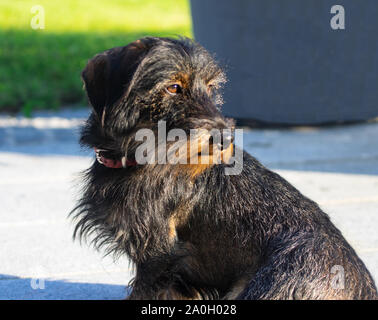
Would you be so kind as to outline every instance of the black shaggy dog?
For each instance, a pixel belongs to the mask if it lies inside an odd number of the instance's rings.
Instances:
[[[267,169],[247,153],[243,153],[243,169],[239,175],[225,175],[225,168],[230,165],[223,156],[221,164],[182,164],[136,163],[135,152],[140,143],[135,136],[139,129],[148,128],[157,134],[157,122],[164,119],[167,129],[180,128],[189,134],[190,129],[223,129],[233,127],[233,122],[223,117],[219,110],[221,99],[219,89],[225,80],[224,74],[206,50],[191,40],[147,37],[123,47],[114,48],[99,54],[89,61],[82,75],[93,111],[82,131],[81,144],[96,151],[97,159],[85,174],[85,186],[82,199],[74,211],[77,223],[74,235],[81,237],[89,236],[97,248],[104,247],[111,253],[129,255],[136,268],[136,275],[132,283],[133,290],[128,299],[377,299],[377,292],[371,276],[361,260],[318,205],[303,195],[279,175]],[[225,150],[232,150],[233,143],[229,144]]]

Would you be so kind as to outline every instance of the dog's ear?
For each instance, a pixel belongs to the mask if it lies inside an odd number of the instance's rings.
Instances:
[[[89,101],[97,115],[102,119],[105,108],[113,105],[123,94],[126,91],[136,69],[150,47],[150,42],[145,39],[140,39],[124,47],[119,47],[111,49],[97,55],[90,60],[82,73],[82,77]]]

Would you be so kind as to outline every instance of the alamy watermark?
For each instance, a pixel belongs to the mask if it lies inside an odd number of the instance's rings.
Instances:
[[[330,282],[331,288],[337,290],[341,290],[345,288],[345,273],[344,268],[340,265],[335,265],[331,268],[330,272],[331,274],[330,278]]]
[[[158,135],[156,138],[154,131],[150,129],[140,129],[136,132],[135,141],[143,142],[136,148],[135,155],[135,161],[139,164],[217,164],[224,163],[230,165],[225,167],[225,175],[237,175],[241,173],[243,165],[243,129],[221,129],[223,130],[215,129],[210,130],[202,129],[190,129],[189,138],[183,129],[171,129],[167,134],[166,121],[158,121]]]
[[[45,29],[45,11],[43,6],[41,5],[33,5],[30,10],[31,14],[33,14],[33,17],[31,18],[30,25],[33,30],[44,29]]]
[[[33,290],[42,290],[46,288],[45,281],[46,270],[43,267],[39,266],[32,269],[31,276],[30,285]]]
[[[343,6],[341,5],[335,5],[331,7],[330,13],[333,14],[334,14],[331,19],[330,21],[330,25],[333,30],[344,30],[345,28],[345,10]]]

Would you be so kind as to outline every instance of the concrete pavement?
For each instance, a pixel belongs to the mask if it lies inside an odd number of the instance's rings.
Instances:
[[[78,126],[86,118],[88,109],[61,111],[53,114],[42,112],[29,119],[0,115],[0,197],[1,201],[0,216],[0,299],[122,299],[126,294],[125,288],[134,273],[126,258],[114,262],[111,257],[102,258],[102,253],[72,240],[73,225],[67,216],[74,205],[79,192],[78,173],[88,167],[93,158],[93,154],[82,151],[77,144]],[[306,195],[318,202],[360,255],[378,282],[378,122],[348,126],[321,128],[298,128],[294,130],[244,130],[244,148],[266,165],[281,174]]]

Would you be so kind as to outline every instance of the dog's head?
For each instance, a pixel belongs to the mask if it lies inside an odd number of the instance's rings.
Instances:
[[[191,129],[221,130],[233,126],[233,122],[223,117],[219,109],[222,102],[220,91],[222,85],[226,80],[224,73],[211,56],[202,46],[187,38],[178,39],[147,37],[136,41],[126,46],[111,49],[97,55],[89,61],[82,74],[89,101],[93,108],[92,114],[82,135],[81,142],[88,146],[123,152],[125,148],[130,149],[131,141],[138,129],[145,128],[156,130],[159,121],[165,121],[167,130],[178,128],[183,130],[188,134]]]

